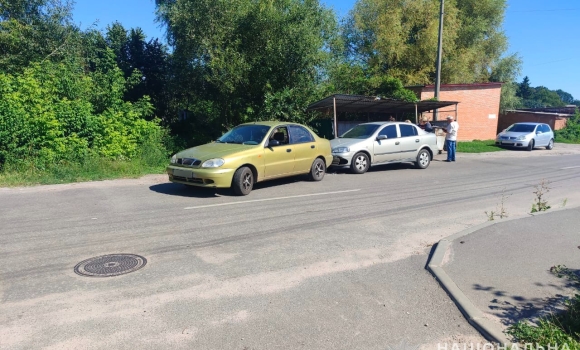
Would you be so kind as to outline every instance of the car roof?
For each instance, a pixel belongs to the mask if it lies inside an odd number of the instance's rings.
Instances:
[[[519,123],[514,123],[514,125],[519,124],[535,125],[542,125],[546,123],[529,122],[517,122]]]
[[[362,123],[359,125],[377,125],[394,124],[410,124],[406,122],[396,121],[381,121],[379,122],[372,122]],[[411,125],[415,125],[413,124],[411,123]]]
[[[280,125],[280,124],[287,125],[297,125],[304,126],[304,125],[297,123],[290,122],[274,121],[256,121],[258,122],[244,123],[239,125],[258,125],[271,126],[269,127]]]

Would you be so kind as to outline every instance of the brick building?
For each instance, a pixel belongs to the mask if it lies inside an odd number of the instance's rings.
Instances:
[[[546,123],[554,130],[558,130],[565,127],[568,119],[574,115],[576,106],[569,106],[565,107],[556,107],[528,109],[508,110],[503,113],[499,116],[497,129],[498,133],[515,123],[522,122],[529,122]]]
[[[475,84],[445,84],[441,85],[439,96],[439,100],[444,101],[455,101],[459,102],[457,109],[457,120],[460,126],[458,135],[458,139],[463,141],[478,140],[485,140],[494,139],[497,134],[501,89],[502,83],[479,83]],[[435,85],[410,86],[406,88],[414,92],[421,101],[426,100],[434,97]],[[450,110],[440,109],[438,116],[439,121],[443,120],[448,115],[454,115],[456,110]],[[433,113],[422,113],[432,119],[433,119]]]

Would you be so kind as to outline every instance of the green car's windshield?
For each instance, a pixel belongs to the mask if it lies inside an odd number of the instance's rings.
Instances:
[[[216,142],[221,143],[229,143],[251,145],[257,145],[261,143],[267,134],[270,128],[269,126],[261,125],[242,125],[236,127],[232,129],[216,140]]]
[[[345,133],[339,138],[346,138],[365,139],[371,137],[375,131],[376,131],[379,126],[380,125],[372,124],[362,124],[356,126]]]
[[[536,126],[537,125],[529,124],[514,124],[510,126],[506,131],[515,132],[533,132]]]

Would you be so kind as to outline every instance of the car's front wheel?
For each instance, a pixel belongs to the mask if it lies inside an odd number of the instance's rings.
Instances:
[[[534,147],[535,143],[534,139],[531,139],[529,143],[528,142],[527,151],[532,151]]]
[[[243,196],[248,195],[252,191],[254,183],[254,177],[253,173],[250,168],[246,167],[242,167],[237,169],[233,177],[232,184],[232,188],[235,194]]]
[[[547,150],[552,150],[554,146],[554,141],[555,140],[551,139],[546,147]]]
[[[318,158],[313,162],[309,175],[309,179],[313,181],[319,181],[323,179],[326,172],[326,165],[323,159]]]
[[[368,155],[362,152],[359,152],[353,156],[351,163],[351,169],[353,173],[358,174],[362,174],[369,170],[370,165],[370,161]]]
[[[423,150],[420,150],[417,156],[415,164],[416,168],[420,169],[424,169],[428,167],[430,164],[431,158],[430,153],[425,149],[421,149]]]

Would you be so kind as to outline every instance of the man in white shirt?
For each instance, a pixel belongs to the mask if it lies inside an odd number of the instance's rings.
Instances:
[[[457,133],[459,128],[459,124],[455,121],[451,115],[446,118],[448,122],[447,127],[442,129],[446,132],[447,162],[454,162],[455,160]]]

